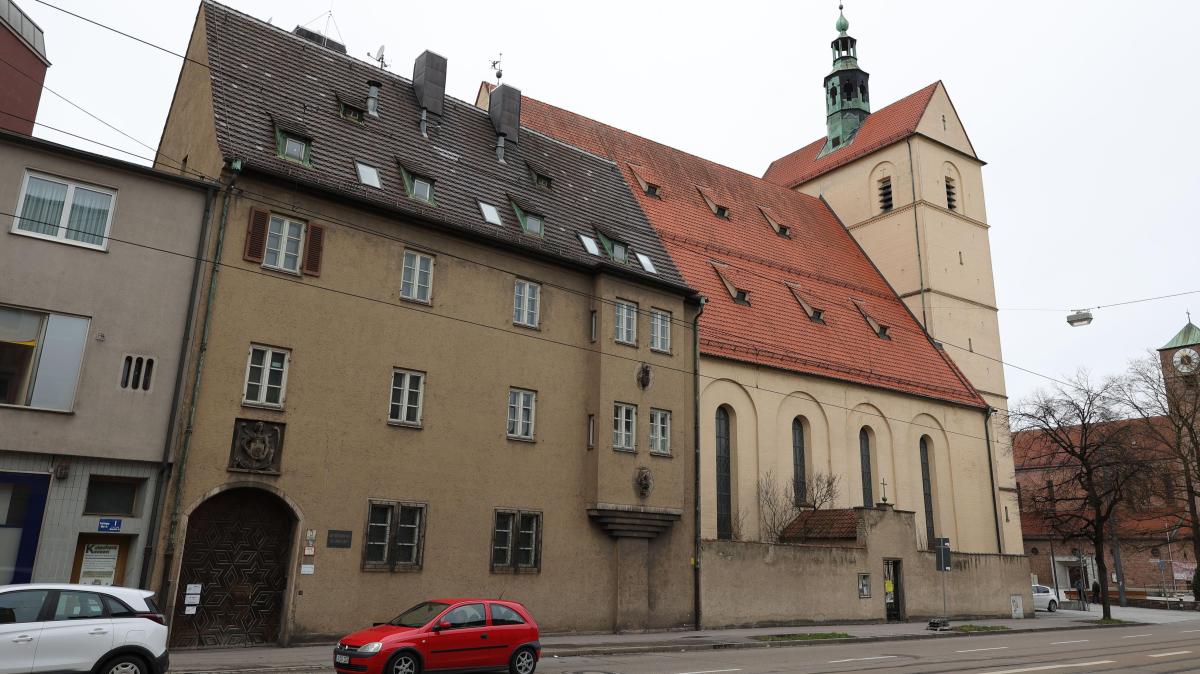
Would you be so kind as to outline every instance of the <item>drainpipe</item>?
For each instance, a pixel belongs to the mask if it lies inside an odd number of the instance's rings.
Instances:
[[[708,298],[700,296],[700,308],[694,318],[693,325],[693,386],[694,390],[693,409],[694,433],[694,538],[693,581],[694,627],[697,631],[701,629],[701,581],[700,570],[701,548],[701,504],[700,489],[701,485],[700,470],[701,453],[700,448],[701,437],[700,432],[700,353],[699,322]]]
[[[211,318],[221,260],[231,195],[242,166],[240,160],[234,160],[231,164],[232,173],[226,186],[213,256],[212,269],[208,286],[196,364],[196,372],[191,386],[189,407],[177,464],[178,468],[172,491],[172,502],[167,540],[165,544],[163,570],[159,592],[160,599],[169,607],[168,617],[173,614],[173,593],[168,594],[167,589],[171,582],[170,578],[176,547],[183,485],[194,424],[198,393],[202,375],[211,324]]]
[[[922,312],[922,322],[927,332],[932,332],[930,325],[929,327],[925,291],[924,273],[922,258],[920,229],[917,208],[917,195],[915,187],[917,179],[910,137],[906,141],[910,166],[910,184],[911,188],[914,219],[914,231],[916,242],[916,249],[918,261],[919,290]]]
[[[186,373],[188,345],[192,339],[193,323],[198,297],[198,289],[202,273],[204,252],[215,193],[213,187],[208,187],[194,264],[184,328],[167,426],[151,512],[139,574],[139,587],[146,589],[153,563],[166,482],[170,476],[170,455],[174,439],[181,392]]]
[[[989,405],[985,412],[985,435],[986,449],[993,508],[993,515],[997,545],[998,552],[1003,555],[1003,548],[999,518],[999,511],[996,493],[996,483],[993,464],[992,449],[992,443],[990,435],[990,419],[996,410]]]

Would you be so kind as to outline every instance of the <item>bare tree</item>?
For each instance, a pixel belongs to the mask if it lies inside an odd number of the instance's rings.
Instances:
[[[1041,471],[1044,484],[1025,492],[1033,512],[1064,542],[1073,539],[1089,539],[1095,553],[1104,619],[1111,619],[1111,607],[1108,592],[1109,575],[1105,554],[1109,524],[1115,511],[1125,498],[1127,491],[1143,477],[1147,463],[1139,459],[1133,439],[1136,426],[1118,417],[1118,382],[1111,379],[1097,385],[1081,372],[1049,392],[1039,392],[1019,406],[1013,417],[1020,431],[1025,431],[1021,440],[1021,469]]]
[[[760,477],[758,487],[760,515],[760,533],[762,542],[777,543],[786,529],[805,511],[811,512],[827,508],[835,502],[839,494],[839,478],[835,475],[816,472],[803,481],[792,480],[790,484],[784,484],[769,471]],[[804,538],[805,521],[801,521],[797,537]]]
[[[1161,505],[1148,511],[1154,515],[1176,516],[1190,530],[1194,559],[1200,559],[1200,515],[1197,504],[1200,493],[1200,378],[1200,371],[1184,375],[1165,371],[1157,354],[1152,353],[1146,357],[1131,362],[1121,383],[1120,391],[1122,404],[1137,423],[1138,433],[1150,451],[1146,458],[1153,461],[1155,478],[1147,482],[1153,487],[1149,491]],[[1200,586],[1200,566],[1193,578],[1193,590]],[[1178,478],[1182,478],[1182,493],[1178,488]]]

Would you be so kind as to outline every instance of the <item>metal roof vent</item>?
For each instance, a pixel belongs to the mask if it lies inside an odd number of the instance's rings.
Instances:
[[[347,52],[345,45],[329,38],[317,32],[308,29],[302,26],[297,26],[293,32],[297,36],[341,54],[346,54]]]
[[[491,92],[488,112],[497,134],[496,152],[499,161],[504,163],[504,150],[506,139],[510,142],[517,143],[519,139],[521,96],[521,91],[505,83]]]

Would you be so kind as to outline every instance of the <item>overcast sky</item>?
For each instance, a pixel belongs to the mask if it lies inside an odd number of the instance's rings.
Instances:
[[[1091,327],[1069,328],[1065,310],[1200,289],[1197,213],[1200,185],[1200,126],[1192,122],[1200,99],[1195,72],[1200,63],[1200,3],[1014,0],[984,3],[937,0],[849,0],[846,10],[863,68],[871,74],[872,102],[879,108],[936,80],[943,79],[979,155],[986,161],[985,186],[1005,361],[1046,375],[1060,376],[1084,367],[1099,375],[1121,372],[1128,360],[1162,345],[1184,325],[1189,306],[1200,318],[1200,294],[1095,311]],[[707,2],[373,2],[334,0],[329,32],[359,58],[385,43],[391,70],[409,77],[415,56],[429,48],[449,58],[449,94],[472,102],[480,80],[491,78],[489,61],[503,51],[504,80],[526,94],[758,176],[772,160],[825,134],[821,81],[829,69],[836,0]],[[52,66],[45,84],[145,143],[157,145],[180,68],[179,59],[69,17],[33,0],[17,0],[43,29]],[[179,0],[54,0],[55,4],[179,52],[185,51],[198,4]],[[287,29],[302,23],[324,31],[330,0],[229,0],[238,9]],[[149,157],[147,150],[45,93],[37,121]],[[1019,401],[1047,381],[1008,367],[1009,397]],[[39,127],[35,135],[109,154],[114,152]]]

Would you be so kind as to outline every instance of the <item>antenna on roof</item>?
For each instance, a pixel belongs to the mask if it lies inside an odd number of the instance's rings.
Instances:
[[[367,53],[368,57],[377,62],[382,70],[388,66],[384,56],[385,48],[386,46],[381,44],[375,54]]]
[[[499,85],[503,75],[502,66],[502,51],[496,60],[492,60],[490,67],[495,73],[497,87]]]

